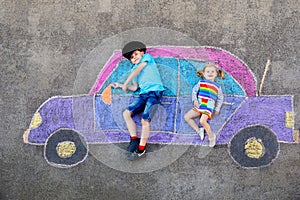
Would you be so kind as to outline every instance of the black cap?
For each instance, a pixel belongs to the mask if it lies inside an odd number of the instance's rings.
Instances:
[[[122,55],[126,58],[130,60],[130,58],[132,54],[135,50],[139,50],[145,52],[146,52],[146,45],[141,42],[137,41],[132,41],[128,43],[123,47],[122,51]]]

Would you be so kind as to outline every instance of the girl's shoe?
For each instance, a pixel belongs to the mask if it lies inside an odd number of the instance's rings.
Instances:
[[[214,147],[216,143],[216,136],[214,133],[212,138],[209,138],[209,147]]]
[[[204,137],[204,128],[200,128],[197,132],[197,133],[200,137],[200,140],[203,141]]]

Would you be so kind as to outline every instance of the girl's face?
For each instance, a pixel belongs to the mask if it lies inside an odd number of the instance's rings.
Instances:
[[[130,58],[130,61],[134,64],[138,64],[139,63],[141,59],[144,54],[144,52],[143,51],[135,50],[132,54]]]
[[[215,81],[215,77],[216,78],[218,74],[217,73],[217,69],[215,67],[209,66],[210,67],[206,67],[203,73],[204,78],[211,81]]]

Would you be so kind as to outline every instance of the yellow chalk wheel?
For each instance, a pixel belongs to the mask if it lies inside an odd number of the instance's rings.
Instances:
[[[253,158],[259,159],[260,158],[264,155],[264,147],[262,143],[259,139],[253,138],[251,138],[247,140],[245,144],[245,153],[248,157]]]
[[[31,126],[32,129],[36,128],[41,125],[42,121],[41,115],[37,112],[37,114],[36,112],[33,118],[33,120]]]
[[[67,158],[72,156],[76,151],[76,144],[75,146],[74,142],[68,141],[63,141],[65,142],[58,143],[57,147],[56,148],[57,153],[59,157],[63,158]]]

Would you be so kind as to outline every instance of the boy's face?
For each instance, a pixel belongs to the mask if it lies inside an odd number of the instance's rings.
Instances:
[[[138,64],[139,63],[141,59],[144,54],[144,52],[139,50],[135,50],[132,54],[130,58],[130,61],[134,64]]]

